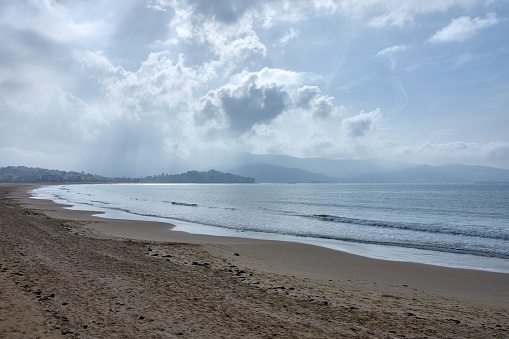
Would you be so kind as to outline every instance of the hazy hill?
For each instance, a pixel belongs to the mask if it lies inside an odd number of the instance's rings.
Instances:
[[[464,183],[487,182],[509,182],[509,170],[482,166],[471,166],[456,164],[452,165],[434,166],[424,165],[397,170],[381,172],[340,178],[340,181],[345,182],[402,183]]]
[[[334,178],[341,178],[381,172],[382,171],[397,170],[416,166],[416,164],[406,163],[380,159],[344,159],[334,160],[318,158],[299,158],[283,155],[260,155],[245,153],[238,154],[231,158],[225,157],[220,160],[224,162],[222,166],[211,166],[227,170],[250,164],[258,163],[262,163],[289,168],[299,169],[313,173],[319,173]]]
[[[332,183],[336,182],[355,183],[464,183],[487,182],[509,182],[509,170],[482,166],[470,166],[457,164],[440,166],[416,165],[379,160],[337,160],[315,159],[302,159],[285,156],[268,156],[247,155],[242,159],[264,159],[272,162],[259,162],[245,163],[226,173],[213,170],[200,172],[194,171],[178,174],[165,174],[136,178],[112,178],[81,172],[70,172],[18,166],[0,167],[0,182],[132,182],[175,183],[250,183],[254,182],[279,183]],[[276,164],[288,164],[286,166]]]
[[[68,172],[59,170],[39,168],[35,168],[23,166],[8,166],[6,167],[0,167],[0,181],[3,182],[102,182],[111,181],[111,178],[101,176],[88,173],[72,171]]]
[[[400,168],[404,164],[379,161],[380,160],[342,160],[330,161],[322,159],[308,159],[286,158],[278,156],[272,158],[277,163],[282,163],[299,165],[304,167],[286,167],[263,162],[252,163],[237,167],[231,173],[253,177],[258,182],[275,183],[300,182],[317,182],[330,183],[334,182],[357,183],[464,183],[487,182],[509,182],[509,170],[482,166],[470,166],[457,164],[440,166],[416,165]],[[308,171],[303,168],[316,168],[315,172]],[[328,176],[324,173],[334,173]]]
[[[202,172],[194,171],[189,171],[185,173],[177,174],[164,174],[153,176],[148,176],[138,180],[139,182],[148,183],[252,183],[256,180],[253,178],[247,177],[230,173],[225,173],[214,170],[210,170]]]
[[[230,172],[244,176],[253,177],[255,178],[255,182],[260,183],[328,183],[337,182],[337,179],[332,178],[322,174],[313,173],[297,168],[290,168],[263,163],[254,163],[238,167]]]

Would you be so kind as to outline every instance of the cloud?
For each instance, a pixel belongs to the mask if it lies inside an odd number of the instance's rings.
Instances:
[[[75,65],[68,52],[77,44],[85,44],[91,41],[101,26],[93,22],[77,23],[77,19],[71,14],[71,9],[52,1],[36,1],[32,2],[0,2],[0,43],[2,47],[0,51],[0,83],[6,81],[15,86],[11,87],[17,93],[24,93],[24,101],[28,102],[27,94],[33,94],[39,98],[38,91],[43,92],[49,87],[60,87],[64,84],[74,82]]]
[[[174,16],[173,11],[160,11],[148,6],[142,1],[137,1],[130,4],[126,4],[121,12],[117,14],[115,25],[110,34],[108,49],[111,55],[120,58],[129,54],[131,60],[122,60],[126,67],[133,69],[139,65],[139,61],[144,59],[149,52],[156,41],[166,40],[168,33],[168,24]]]
[[[250,129],[254,124],[267,123],[271,121],[283,112],[286,106],[285,102],[288,94],[279,86],[274,85],[258,87],[254,82],[246,83],[242,88],[233,91],[223,90],[218,93],[221,107],[229,119],[230,128],[236,131],[244,132]]]
[[[387,29],[396,27],[401,29],[415,23],[416,17],[433,13],[444,13],[453,8],[469,8],[482,1],[476,0],[428,0],[424,2],[420,1],[390,0],[373,0],[357,1],[341,0],[309,1],[295,1],[281,0],[279,1],[265,1],[255,2],[258,6],[250,12],[246,11],[241,13],[249,13],[265,23],[265,27],[271,27],[279,22],[288,22],[295,23],[305,21],[312,17],[324,18],[336,16],[355,21],[362,21],[372,28]]]
[[[290,28],[283,36],[279,38],[276,44],[273,45],[276,46],[284,47],[290,43],[290,41],[294,40],[299,38],[300,32],[300,30],[292,28]]]
[[[284,87],[275,83],[266,84],[260,83],[260,77],[253,73],[244,78],[242,82],[235,85],[231,84],[209,92],[206,98],[202,98],[202,107],[197,116],[198,121],[203,121],[212,118],[217,118],[224,117],[229,125],[229,129],[235,133],[242,134],[248,131],[256,124],[269,123],[279,115],[286,109],[288,98],[288,93]]]
[[[100,95],[90,101],[80,114],[79,121],[81,140],[75,144],[88,145],[88,152],[84,152],[83,158],[92,162],[94,158],[102,160],[95,167],[103,173],[115,166],[127,166],[130,161],[139,168],[131,167],[131,173],[146,173],[151,168],[168,167],[171,159],[184,158],[189,155],[188,145],[193,142],[199,142],[201,138],[195,134],[197,128],[193,125],[191,106],[194,100],[196,91],[203,90],[207,84],[209,75],[206,70],[186,66],[183,56],[175,61],[169,58],[169,52],[150,53],[136,71],[127,71],[120,66],[116,66],[101,52],[75,52],[75,57],[82,66],[82,71],[94,81],[100,84]],[[127,171],[122,174],[130,175]]]
[[[334,144],[338,139],[341,122],[340,116],[343,108],[334,104],[334,98],[323,94],[317,86],[302,85],[306,80],[313,79],[312,75],[277,69],[265,68],[258,72],[242,73],[233,77],[231,82],[207,93],[194,108],[195,135],[212,147],[227,148],[259,153],[272,153],[291,154],[295,156],[332,156],[338,147]]]
[[[412,157],[440,155],[439,149],[454,149],[453,145],[430,144],[417,149],[416,145],[391,147],[382,142],[380,134],[387,133],[397,139],[398,133],[429,135],[425,128],[408,121],[420,114],[442,114],[453,121],[452,111],[462,112],[453,93],[458,81],[473,83],[481,69],[487,72],[481,81],[488,86],[467,93],[472,101],[489,92],[505,99],[506,87],[496,86],[492,69],[502,69],[505,50],[498,49],[496,54],[476,47],[458,56],[446,45],[438,58],[434,49],[409,44],[428,33],[422,30],[449,13],[471,16],[455,19],[436,36],[442,39],[474,36],[482,29],[502,20],[486,12],[500,7],[476,0],[429,0],[422,2],[399,0],[333,1],[272,1],[124,0],[100,0],[90,7],[81,2],[46,0],[41,1],[0,1],[0,163],[18,158],[27,163],[31,157],[52,168],[68,163],[79,169],[107,174],[150,174],[178,163],[194,167],[195,154],[205,155],[215,148],[246,152],[275,153],[313,157],[384,156],[384,152]],[[390,75],[377,64],[388,59],[393,70],[403,59],[407,65],[429,65],[410,72]],[[502,126],[507,119],[492,107],[492,99],[478,104],[488,108],[486,115]],[[454,67],[468,63],[476,68],[475,76],[464,66],[461,78],[449,79]],[[394,112],[394,107],[401,110],[401,121],[382,119],[382,112]],[[440,84],[451,91],[432,100],[428,97]],[[296,42],[306,47],[295,53],[281,53]],[[488,155],[506,154],[503,146],[493,146]],[[403,34],[375,30],[408,28]],[[356,114],[366,107],[382,107],[374,112]],[[456,144],[456,154],[470,155]],[[409,101],[402,83],[410,94],[420,93]],[[449,60],[446,71],[438,60]],[[480,64],[495,61],[489,69]],[[402,133],[404,124],[413,126]],[[348,90],[337,90],[348,83]],[[451,26],[461,33],[453,34]],[[111,173],[120,168],[125,172]]]
[[[381,29],[387,29],[395,27],[402,29],[411,25],[415,22],[417,16],[435,13],[443,13],[455,7],[462,7],[469,8],[475,4],[477,0],[432,0],[424,1],[386,0],[370,0],[372,1],[344,2],[344,6],[355,12],[361,13],[368,16],[368,26]]]
[[[126,71],[120,66],[114,66],[102,52],[95,52],[86,51],[75,55],[85,73],[102,84],[105,95],[112,100],[124,104],[133,102],[133,106],[138,106],[146,113],[152,112],[154,107],[160,105],[171,107],[179,102],[185,102],[191,98],[194,90],[207,74],[197,72],[192,68],[186,67],[184,58],[179,58],[176,63],[170,59],[168,52],[162,52],[150,53],[146,60],[142,62],[138,70],[134,71]]]
[[[311,119],[321,119],[338,115],[339,108],[334,105],[332,97],[323,95],[317,86],[300,85],[309,75],[277,69],[264,68],[259,72],[245,73],[232,77],[232,82],[209,92],[200,99],[194,117],[197,124],[211,129],[227,130],[237,135],[251,131],[254,126],[262,124],[268,125],[284,113],[289,112],[294,115],[305,116]]]
[[[375,17],[369,21],[369,26],[376,28],[386,28],[394,26],[401,28],[405,27],[409,24],[413,23],[414,19],[413,13],[399,10],[394,10],[386,13],[382,15]]]
[[[342,125],[343,128],[347,134],[349,136],[354,139],[360,138],[366,136],[370,132],[374,130],[378,122],[382,116],[379,109],[375,109],[377,110],[367,113],[362,112],[357,115],[343,120]]]
[[[99,82],[104,83],[111,79],[111,77],[116,76],[122,77],[127,74],[123,67],[119,65],[115,66],[111,63],[109,59],[105,56],[103,51],[98,51],[94,52],[88,51],[75,51],[74,56],[77,61],[81,64],[83,70],[89,77],[97,79]]]
[[[334,115],[336,111],[336,108],[333,103],[333,98],[329,96],[325,96],[321,94],[321,90],[316,86],[304,86],[295,90],[295,94],[293,100],[297,108],[301,108],[308,111],[312,112],[312,115],[319,118],[323,118]]]
[[[376,54],[377,56],[388,55],[390,56],[400,51],[405,51],[408,47],[409,46],[401,45],[398,45],[394,46],[388,47],[380,51]]]
[[[490,13],[483,19],[479,17],[472,19],[469,17],[465,16],[454,19],[452,19],[450,24],[439,31],[429,38],[428,42],[433,43],[463,42],[475,36],[482,29],[495,25],[498,21],[494,13]]]
[[[19,160],[12,164],[34,164],[35,160],[43,160],[45,153],[47,159],[40,164],[48,164],[53,161],[62,165],[67,156],[69,162],[66,166],[72,165],[76,159],[69,155],[76,152],[75,146],[81,145],[82,137],[82,126],[79,122],[81,115],[85,113],[87,106],[83,101],[68,92],[64,92],[53,86],[44,88],[36,86],[33,90],[24,89],[23,94],[13,93],[0,104],[0,127],[3,131],[0,135],[0,146],[6,154],[7,159],[19,156]],[[6,95],[0,91],[2,96]],[[34,158],[30,159],[31,154]]]
[[[391,64],[391,70],[394,70],[396,67],[396,61],[394,57],[394,54],[407,50],[409,47],[405,45],[398,45],[394,46],[388,47],[380,51],[375,55],[378,56],[386,56],[389,60]]]
[[[454,141],[442,143],[429,142],[413,145],[394,145],[390,148],[392,153],[398,156],[404,155],[408,161],[413,161],[417,163],[425,163],[433,165],[439,165],[455,163],[459,163],[471,165],[477,165],[481,163],[491,166],[503,168],[508,168],[509,164],[509,142],[496,142],[480,143],[472,142]]]
[[[214,18],[218,21],[228,24],[233,24],[237,22],[244,14],[249,9],[257,6],[257,2],[253,1],[245,1],[225,0],[220,1],[190,1],[194,6],[194,13]]]
[[[201,2],[187,6],[175,5],[175,15],[169,26],[174,29],[179,39],[193,49],[202,52],[193,55],[193,59],[196,59],[196,63],[214,72],[229,76],[243,64],[266,56],[267,51],[266,47],[260,40],[253,27],[254,21],[258,18],[256,14],[247,15],[251,6],[246,3],[245,5],[238,2],[223,2],[220,6],[212,6],[207,2]],[[215,58],[209,58],[212,54]]]
[[[67,43],[81,39],[90,38],[99,32],[101,28],[101,24],[96,21],[88,21],[81,24],[73,17],[69,8],[54,1],[34,1],[32,2],[6,2],[1,5],[0,24],[9,26],[18,31],[29,31],[42,36],[56,43]]]

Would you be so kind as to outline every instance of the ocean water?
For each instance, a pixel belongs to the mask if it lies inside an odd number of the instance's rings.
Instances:
[[[291,241],[314,244],[365,256],[390,260],[418,262],[451,267],[458,267],[509,273],[509,184],[459,184],[455,185],[403,184],[156,184],[114,184],[45,186],[32,191],[33,196],[71,205],[76,209],[98,210],[105,212],[105,217],[114,218],[156,220],[175,224],[178,230],[194,233]]]

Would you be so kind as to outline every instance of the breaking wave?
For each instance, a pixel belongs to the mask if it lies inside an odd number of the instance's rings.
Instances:
[[[400,229],[414,231],[432,233],[437,233],[457,235],[495,239],[509,240],[509,230],[502,228],[494,227],[466,226],[461,228],[457,227],[452,227],[445,225],[393,222],[361,219],[321,214],[314,214],[312,215],[303,215],[303,217],[317,219],[323,221],[368,226],[386,228]]]

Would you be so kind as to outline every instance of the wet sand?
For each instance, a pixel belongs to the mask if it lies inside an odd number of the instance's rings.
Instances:
[[[51,201],[28,199],[27,185],[0,184],[0,337],[13,338],[38,337],[125,337],[170,338],[174,336],[224,338],[254,337],[312,338],[373,337],[501,337],[509,337],[509,274],[445,268],[427,265],[376,260],[309,245],[282,242],[196,235],[173,231],[169,224],[135,221],[107,220],[92,216],[91,212],[65,210]]]

